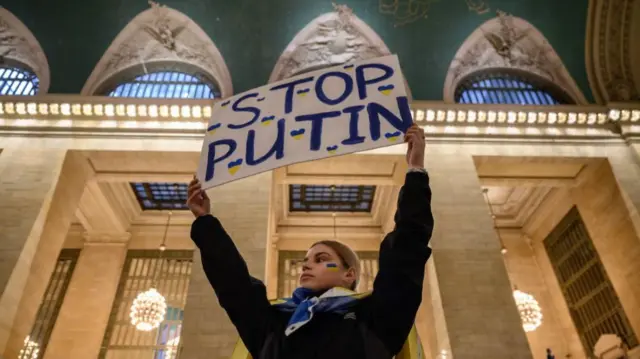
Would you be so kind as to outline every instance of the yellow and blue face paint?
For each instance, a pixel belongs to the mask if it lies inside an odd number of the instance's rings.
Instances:
[[[335,272],[339,271],[339,267],[337,263],[326,263],[326,266],[329,271],[335,271]]]

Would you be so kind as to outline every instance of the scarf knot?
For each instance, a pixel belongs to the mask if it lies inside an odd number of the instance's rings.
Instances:
[[[275,307],[279,310],[285,312],[293,312],[285,330],[285,335],[288,336],[302,327],[313,319],[315,313],[328,312],[342,314],[347,313],[348,309],[354,305],[360,297],[354,292],[344,288],[333,288],[318,296],[314,295],[314,292],[305,288],[297,288],[294,292],[291,298],[287,299],[284,303],[276,304]]]

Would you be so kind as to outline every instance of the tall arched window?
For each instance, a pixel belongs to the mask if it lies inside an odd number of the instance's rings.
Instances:
[[[505,104],[528,105],[546,105],[569,104],[573,103],[570,97],[552,83],[536,75],[522,71],[507,70],[474,72],[460,81],[455,92],[455,99],[456,103],[473,104]]]
[[[16,67],[0,65],[0,95],[15,95],[34,96],[38,91],[39,79],[35,74],[30,71]]]
[[[162,70],[139,75],[124,81],[119,82],[114,88],[104,92],[111,97],[146,98],[196,99],[212,99],[220,96],[219,91],[212,81],[207,80],[204,76],[171,70]]]

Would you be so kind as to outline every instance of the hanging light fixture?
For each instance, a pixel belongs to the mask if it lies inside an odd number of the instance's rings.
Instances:
[[[543,316],[538,302],[532,295],[521,291],[514,287],[513,295],[521,320],[523,328],[526,332],[531,332],[536,330],[542,323]],[[485,199],[490,209],[491,215],[494,222],[494,230],[495,230],[501,245],[501,253],[506,256],[507,250],[505,247],[500,234],[495,223],[496,216],[495,215],[488,196],[488,188],[483,188]],[[508,263],[505,259],[505,266],[507,266],[507,272],[509,272]]]
[[[525,332],[531,332],[536,330],[542,323],[542,317],[541,309],[536,299],[531,295],[521,291],[516,288],[513,292],[514,299],[518,309]]]
[[[162,268],[162,255],[166,247],[166,239],[171,218],[172,213],[170,210],[162,242],[159,248],[159,253],[156,265],[159,265],[161,269],[155,268],[154,278],[150,289],[137,295],[132,304],[130,311],[131,324],[135,326],[137,330],[144,331],[150,331],[158,327],[165,317],[167,305],[164,296],[157,291],[157,281],[158,273]]]
[[[507,253],[507,250],[501,238],[499,231],[497,230],[495,213],[493,212],[493,208],[489,200],[488,193],[488,188],[483,188],[483,192],[485,199],[486,202],[489,207],[491,215],[492,220],[494,225],[494,230],[496,231],[501,247],[501,252],[503,255]]]

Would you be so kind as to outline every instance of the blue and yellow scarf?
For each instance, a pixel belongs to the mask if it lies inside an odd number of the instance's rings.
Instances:
[[[326,292],[319,296],[314,296],[312,291],[303,288],[299,288],[294,291],[292,298],[276,300],[271,304],[279,310],[286,312],[294,312],[285,330],[287,336],[306,324],[312,320],[314,313],[325,312],[333,312],[346,314],[351,307],[359,300],[370,295],[372,292],[358,293],[344,288],[336,287]],[[396,355],[395,359],[415,359],[424,358],[424,356],[415,325],[411,331],[401,351]],[[231,359],[253,359],[241,340],[238,340]]]
[[[315,313],[326,312],[341,314],[346,314],[350,308],[354,306],[358,300],[369,295],[371,292],[359,294],[345,288],[336,287],[329,290],[318,296],[315,296],[312,290],[304,288],[297,288],[293,293],[292,297],[274,305],[275,308],[284,312],[293,312],[291,317],[285,330],[285,335],[288,336],[312,320]]]

